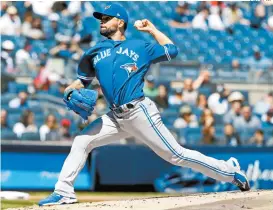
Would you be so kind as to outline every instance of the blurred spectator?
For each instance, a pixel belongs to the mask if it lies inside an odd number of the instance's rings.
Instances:
[[[223,21],[226,27],[232,26],[233,25],[237,23],[243,24],[247,24],[248,22],[247,20],[243,18],[243,14],[241,9],[238,7],[237,3],[233,2],[229,5],[229,6],[223,9]]]
[[[31,27],[33,20],[33,14],[30,12],[26,12],[24,16],[24,18],[22,26],[22,35],[27,36],[28,36],[28,33],[31,28]]]
[[[51,9],[55,1],[30,1],[32,2],[28,2],[32,5],[33,12],[38,15],[41,16],[48,16],[52,11]]]
[[[252,115],[251,107],[247,105],[245,105],[242,109],[242,116],[239,117],[235,119],[233,125],[234,123],[234,128],[235,128],[237,132],[245,131],[249,131],[254,129],[258,129],[261,128],[261,123],[259,119],[259,118],[254,115]]]
[[[270,108],[272,105],[273,107],[273,92],[270,92],[260,100],[257,102],[256,103],[254,107],[254,113],[259,115],[261,116],[267,112]]]
[[[205,95],[203,94],[199,94],[197,98],[196,105],[196,106],[199,110],[203,110],[207,108],[208,108],[207,99]]]
[[[255,8],[253,13],[250,19],[250,26],[253,28],[257,28],[255,29],[262,27],[262,25],[265,20],[266,14],[266,10],[264,5],[262,4],[258,4]]]
[[[268,28],[267,29],[271,31],[273,31],[273,15],[271,15],[268,19],[267,24]]]
[[[262,123],[262,128],[272,128],[273,131],[273,108],[272,108],[268,110],[267,113],[263,115],[261,119]]]
[[[15,55],[15,59],[17,67],[18,73],[20,74],[27,75],[31,76],[34,75],[34,71],[35,71],[37,67],[36,66],[35,60],[31,53],[30,52],[32,47],[29,42],[26,42],[23,48],[18,50]]]
[[[155,101],[159,108],[168,108],[168,93],[167,88],[163,85],[159,85],[158,90],[158,96],[156,96]]]
[[[264,133],[261,129],[258,129],[254,134],[254,136],[250,138],[249,143],[250,144],[260,147],[265,146],[265,142],[266,144],[265,140]]]
[[[39,130],[40,136],[41,141],[50,140],[60,140],[60,135],[58,127],[57,119],[56,118],[53,114],[50,114],[46,117],[45,124],[42,125]]]
[[[0,10],[0,16],[3,16],[6,12],[7,9],[9,5],[9,2],[5,1],[1,1]]]
[[[50,85],[49,76],[50,72],[46,69],[46,63],[41,63],[39,67],[37,68],[39,69],[38,74],[33,81],[33,84],[36,90],[43,90],[47,91],[48,90]]]
[[[59,24],[58,22],[60,19],[59,15],[56,13],[51,13],[48,18],[49,22],[45,22],[49,24],[44,27],[45,35],[46,39],[55,39],[55,35],[59,32],[59,27],[58,29]]]
[[[233,59],[231,65],[231,67],[233,71],[237,71],[240,70],[241,65],[240,64],[238,59]]]
[[[202,70],[200,73],[199,77],[195,80],[193,84],[193,88],[196,89],[202,88],[210,90],[210,92],[215,92],[216,88],[216,84],[212,82],[211,83],[210,72],[206,70]]]
[[[209,12],[208,8],[204,8],[193,18],[192,23],[192,27],[195,28],[199,29],[206,30],[208,29],[207,20],[209,13]]]
[[[21,92],[17,95],[19,96],[13,99],[9,102],[9,107],[12,108],[29,108],[28,98],[28,94],[25,92],[23,91]]]
[[[60,140],[71,140],[72,136],[70,132],[71,123],[69,119],[62,119],[61,122],[61,126],[60,130],[61,136],[62,139]]]
[[[14,43],[13,42],[9,40],[4,40],[2,44],[1,61],[1,69],[8,73],[14,73],[16,69],[15,68],[14,61],[12,55],[13,51],[15,47]]]
[[[188,3],[184,2],[182,3],[184,4],[179,4],[179,2],[176,8],[175,7],[175,11],[176,12],[172,13],[171,21],[169,23],[170,26],[176,28],[187,28],[191,26],[190,19],[190,17],[188,7]]]
[[[70,45],[67,41],[63,41],[58,44],[58,45],[51,49],[49,53],[53,56],[57,56],[66,59],[70,59],[79,60],[83,52],[76,42],[72,42]]]
[[[170,95],[168,101],[170,105],[181,105],[182,103],[182,97],[183,99],[182,94],[182,89],[180,88],[176,88],[175,91],[174,95]]]
[[[87,50],[90,46],[91,41],[92,43],[93,37],[92,35],[93,31],[92,27],[84,27],[86,23],[87,22],[91,20],[88,17],[84,19],[82,17],[82,13],[78,13],[73,16],[73,26],[72,31],[73,29],[73,34],[72,41],[73,41],[80,44],[82,46],[80,47],[85,47]],[[90,3],[89,5],[91,5]]]
[[[81,118],[80,120],[77,124],[77,127],[79,132],[81,131],[88,125],[92,122],[96,120],[99,116],[95,111],[94,111],[88,118],[87,122],[82,120]],[[75,135],[79,135],[78,131]]]
[[[185,79],[184,82],[183,91],[182,95],[183,95],[182,101],[191,105],[194,105],[196,101],[198,94],[198,92],[197,91],[193,89],[193,80],[191,79]]]
[[[260,78],[263,73],[270,67],[272,66],[272,60],[266,57],[261,54],[260,50],[256,49],[254,51],[254,55],[245,59],[240,62],[243,64],[248,65],[251,71],[255,72],[254,78],[258,79],[259,78]]]
[[[18,65],[22,65],[30,63],[31,57],[30,53],[31,47],[30,43],[27,42],[23,45],[25,46],[21,49],[18,49],[15,55],[16,60],[16,64]]]
[[[19,36],[21,32],[21,21],[18,15],[17,14],[17,9],[13,6],[9,6],[7,9],[6,14],[3,15],[0,19],[0,30],[1,34],[12,36]]]
[[[197,13],[198,13],[204,9],[211,7],[210,6],[209,2],[204,1],[201,1],[197,2],[196,14]]]
[[[225,124],[232,124],[236,118],[240,117],[241,115],[241,108],[244,101],[244,97],[240,92],[236,91],[234,92],[232,92],[228,98],[228,101],[231,105],[231,109],[224,115],[223,120]]]
[[[101,98],[97,100],[95,108],[96,112],[100,115],[105,114],[107,111],[107,105],[104,99],[105,98]]]
[[[22,114],[21,118],[21,122],[16,123],[13,128],[13,132],[17,135],[18,138],[21,138],[22,134],[26,132],[38,132],[38,129],[36,125],[35,126],[34,117],[34,113],[29,110],[25,110]]]
[[[210,127],[203,127],[202,132],[203,136],[202,139],[202,143],[205,144],[209,145],[210,144],[216,144],[218,140],[215,136],[215,128],[212,126],[208,126]]]
[[[209,3],[211,8],[212,7],[225,8],[226,7],[226,3],[222,1],[210,1]]]
[[[30,28],[28,35],[26,36],[33,39],[41,40],[39,39],[44,39],[45,37],[44,31],[42,25],[41,19],[39,18],[34,18],[31,26],[31,30]]]
[[[59,84],[58,93],[56,96],[63,97],[65,89],[69,86],[67,85],[69,85],[67,80],[63,78],[59,80],[58,83]]]
[[[1,130],[4,129],[9,129],[10,127],[8,124],[7,120],[8,116],[7,110],[1,109]]]
[[[90,3],[88,2],[75,1],[71,1],[70,3],[69,1],[68,8],[69,14],[73,15],[81,13],[79,14],[81,14],[85,17],[87,17],[91,16],[94,10],[94,9]]]
[[[221,15],[222,11],[221,8],[220,8],[216,6],[212,6],[210,9],[211,14],[208,17],[208,24],[210,29],[217,30],[223,30],[221,31],[225,30],[225,26],[222,20]]]
[[[209,109],[204,109],[204,110],[201,116],[200,121],[200,125],[204,127],[209,127],[213,126],[215,121],[214,118],[212,111]]]
[[[266,146],[273,146],[273,132],[272,130],[271,136],[269,138],[266,142]]]
[[[152,75],[148,75],[150,76],[147,76],[145,86],[143,90],[145,95],[145,96],[149,97],[154,100],[158,95],[158,88],[155,87],[154,78]]]
[[[227,99],[230,93],[231,92],[222,85],[218,85],[217,88],[217,92],[209,96],[208,101],[208,106],[213,112],[214,113],[219,115],[223,115],[223,114],[227,113],[228,109],[228,101]]]
[[[64,1],[57,1],[53,3],[52,7],[52,11],[56,13],[62,13],[62,15],[65,14],[65,15],[68,14],[68,9],[67,11],[68,7],[68,3]]]
[[[185,106],[182,106],[179,112],[180,112],[180,114],[179,118],[175,120],[174,125],[174,127],[179,129],[180,128],[184,128],[189,127],[191,128],[198,127],[197,117],[193,114],[192,113],[191,107],[187,105],[183,105]]]
[[[36,18],[30,17],[26,17],[25,22],[23,24],[23,33],[26,37],[37,40],[44,39],[45,37],[45,35],[43,29],[41,19],[37,17]]]
[[[235,132],[234,127],[233,128],[232,124],[226,124],[224,128],[224,135],[225,133],[223,141],[226,145],[235,146],[237,146],[241,144],[240,141],[240,139],[239,135]]]

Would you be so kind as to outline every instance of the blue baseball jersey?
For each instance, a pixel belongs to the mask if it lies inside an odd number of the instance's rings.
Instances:
[[[157,62],[170,60],[176,56],[178,52],[176,46],[172,44],[167,44],[163,46],[156,44],[148,43],[142,40],[135,40],[114,41],[110,39],[103,40],[85,52],[80,61],[77,73],[78,78],[83,81],[90,81],[95,77],[97,77],[102,89],[104,96],[111,107],[115,106],[119,106],[144,96],[143,90],[144,82],[144,77],[152,63],[157,63]]]

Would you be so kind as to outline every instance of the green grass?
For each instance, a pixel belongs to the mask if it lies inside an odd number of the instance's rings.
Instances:
[[[153,192],[76,192],[77,196],[80,202],[90,202],[97,197],[105,197],[105,201],[108,198],[116,196],[121,197],[125,197],[123,198],[129,197],[136,196],[134,197],[145,196],[153,197],[158,196],[168,196],[168,194],[159,193]],[[9,208],[15,208],[31,206],[37,204],[39,200],[48,196],[51,192],[27,192],[32,196],[31,200],[1,200],[1,210],[3,210]],[[90,200],[89,201],[88,196],[90,196]],[[85,197],[83,198],[81,200],[81,197]]]
[[[3,210],[9,208],[17,208],[22,207],[31,206],[37,203],[35,201],[27,200],[1,200],[1,210]]]

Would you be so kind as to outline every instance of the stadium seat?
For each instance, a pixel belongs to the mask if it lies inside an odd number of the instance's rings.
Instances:
[[[242,145],[244,145],[249,144],[249,140],[254,134],[257,129],[255,127],[255,129],[239,130],[237,131],[240,137],[240,138]]]
[[[25,141],[29,141],[27,140],[32,141],[39,141],[40,139],[40,135],[39,133],[31,132],[25,132],[27,133],[23,133],[21,137],[21,140]]]
[[[21,84],[14,82],[9,82],[8,85],[8,92],[11,93],[18,93],[22,91],[28,92],[27,91],[28,86],[25,84]]]
[[[213,90],[210,89],[212,88],[199,88],[199,94],[203,94],[208,97],[211,93],[212,95]]]
[[[263,128],[265,140],[267,141],[271,138],[273,137],[273,128],[271,127],[267,128]]]
[[[10,92],[6,93],[5,93],[1,95],[1,104],[8,104],[10,100],[15,99],[13,98],[17,97],[17,95],[13,93],[8,93]]]
[[[214,118],[216,126],[217,125],[223,125],[223,115],[214,114]]]
[[[175,121],[177,118],[177,116],[172,116],[168,115],[170,116],[162,116],[162,120],[164,124],[169,126],[173,126]]]
[[[200,144],[200,143],[202,139],[202,128],[200,127],[196,127],[198,128],[189,128],[181,129],[184,131],[180,131],[180,136],[184,136],[185,139],[187,144]]]
[[[224,127],[222,126],[217,126],[219,125],[215,126],[215,134],[216,138],[220,140],[223,139],[224,135]]]
[[[5,129],[1,129],[1,140],[16,140],[18,139],[16,134],[11,131],[12,130]]]
[[[21,118],[21,113],[14,113],[10,114],[9,112],[7,120],[8,126],[9,124],[12,128],[17,122],[20,122]]]

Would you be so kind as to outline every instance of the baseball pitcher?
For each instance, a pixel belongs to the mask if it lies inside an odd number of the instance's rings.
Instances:
[[[92,13],[95,18],[100,20],[100,34],[108,39],[100,42],[85,52],[80,61],[77,72],[78,76],[77,80],[67,87],[64,96],[64,100],[68,107],[85,119],[92,113],[96,100],[97,95],[95,91],[85,89],[95,76],[99,81],[104,95],[110,107],[111,111],[88,125],[74,140],[70,153],[64,163],[58,181],[52,194],[39,202],[39,206],[76,203],[77,199],[75,195],[73,184],[77,176],[85,164],[88,155],[92,149],[115,142],[122,138],[133,136],[142,141],[148,146],[158,155],[165,160],[177,166],[188,167],[193,169],[217,180],[233,183],[239,187],[241,191],[246,191],[250,189],[249,183],[246,176],[240,170],[239,162],[234,158],[230,158],[228,161],[220,160],[206,156],[196,151],[187,149],[178,144],[176,140],[162,122],[159,112],[154,102],[143,95],[144,77],[151,64],[163,61],[169,61],[174,58],[178,53],[177,48],[170,39],[156,28],[150,21],[146,19],[136,22],[135,28],[141,32],[148,33],[158,42],[153,44],[137,39],[126,39],[125,34],[128,23],[128,15],[125,9],[121,6],[117,4],[108,4],[103,11],[99,11]]]

